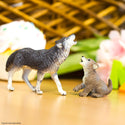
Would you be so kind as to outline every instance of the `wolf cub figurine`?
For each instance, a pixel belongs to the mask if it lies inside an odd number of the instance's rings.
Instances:
[[[8,73],[8,89],[12,91],[15,89],[12,86],[12,77],[15,72],[20,69],[23,69],[23,73],[22,77],[26,83],[31,89],[31,90],[37,92],[35,93],[40,94],[44,93],[40,90],[40,86],[43,79],[45,73],[50,73],[52,78],[56,84],[59,92],[62,95],[66,95],[66,92],[63,90],[57,74],[58,69],[59,67],[65,60],[68,56],[70,51],[71,46],[75,45],[77,42],[73,40],[75,40],[75,36],[74,34],[67,37],[65,37],[57,41],[56,42],[55,46],[47,50],[46,49],[40,50],[34,50],[30,48],[26,48],[18,50],[11,54],[8,59],[6,65],[6,70]],[[28,75],[32,69],[38,70],[37,71],[37,82],[36,87],[32,86],[28,79]]]
[[[75,92],[79,91],[79,90],[84,88],[84,90],[78,94],[80,95],[78,96],[83,96],[85,97],[89,95],[90,96],[98,98],[98,97],[102,97],[108,94],[112,91],[112,83],[111,79],[108,79],[108,85],[105,84],[107,83],[103,83],[105,82],[101,80],[99,76],[96,72],[96,70],[99,66],[98,65],[94,60],[85,58],[86,57],[82,56],[81,61],[80,65],[81,64],[82,65],[84,69],[84,73],[83,82],[82,84],[78,85],[73,89]]]

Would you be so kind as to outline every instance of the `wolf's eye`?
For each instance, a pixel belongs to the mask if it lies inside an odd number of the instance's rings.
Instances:
[[[90,61],[90,59],[87,60]]]

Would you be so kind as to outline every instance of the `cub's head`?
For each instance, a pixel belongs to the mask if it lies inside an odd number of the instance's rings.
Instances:
[[[80,64],[82,65],[85,70],[88,70],[86,69],[90,70],[91,69],[96,70],[99,66],[94,60],[85,58],[86,57],[82,56]]]
[[[63,37],[62,39],[56,41],[56,46],[59,48],[70,49],[72,46],[77,44],[77,42],[73,40],[75,40],[75,35],[73,34],[67,37]]]

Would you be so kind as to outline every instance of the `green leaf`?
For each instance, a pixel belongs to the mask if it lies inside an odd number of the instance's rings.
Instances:
[[[84,40],[78,41],[77,45],[76,45],[71,48],[71,52],[77,52],[74,54],[69,55],[69,56],[66,60],[60,67],[58,71],[59,76],[60,74],[64,74],[80,70],[82,69],[82,66],[79,64],[81,59],[81,56],[85,56],[87,58],[91,58],[95,60],[96,56],[96,52],[99,47],[100,43],[104,40],[108,38],[106,37],[102,37],[98,36],[97,38],[93,38]],[[45,75],[46,79],[47,78],[51,76],[48,74]]]
[[[72,50],[70,51],[75,52],[88,51],[96,50],[99,49],[99,46],[102,41],[108,38],[104,37],[99,37],[97,38],[86,39],[84,40],[78,41],[78,43],[70,49]]]
[[[68,73],[80,70],[82,69],[82,66],[80,65],[81,57],[84,56],[87,58],[91,58],[95,60],[96,56],[96,51],[92,51],[90,52],[81,52],[74,54],[69,55],[69,57],[65,60],[66,61],[62,63],[58,71],[58,73],[59,75]],[[46,73],[45,78],[49,78],[50,76],[51,75],[47,74]]]
[[[123,85],[121,84],[125,83],[125,67],[123,67],[122,63],[120,61],[116,60],[114,60],[112,66],[110,78],[111,78],[113,86],[113,89],[118,89],[119,85]]]
[[[113,86],[113,89],[118,89],[119,85],[118,80],[118,71],[120,66],[121,68],[121,62],[120,62],[116,60],[114,60],[112,66],[110,78],[111,78]]]
[[[122,66],[120,70],[119,68],[119,82],[120,86],[125,83],[125,67]]]

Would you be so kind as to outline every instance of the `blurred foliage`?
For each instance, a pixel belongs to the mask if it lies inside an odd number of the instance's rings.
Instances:
[[[107,38],[105,37],[96,37],[98,38],[93,38],[84,40],[78,41],[77,45],[73,46],[71,49],[72,52],[82,52],[85,51],[83,52],[93,51],[94,49],[94,51],[100,48],[99,47],[99,46],[101,42],[105,39]]]
[[[76,45],[71,48],[71,53],[68,57],[65,62],[62,63],[58,71],[59,76],[60,75],[73,72],[77,71],[82,69],[82,66],[79,64],[81,59],[81,56],[85,56],[86,58],[90,58],[95,60],[96,58],[96,53],[99,48],[100,43],[104,40],[108,38],[104,37],[98,37],[98,36],[95,38],[87,39],[79,41],[78,42]],[[46,79],[47,78],[51,76],[48,74],[45,75]]]
[[[119,87],[120,86],[125,83],[125,67],[123,67],[122,63],[120,61],[116,60],[114,60],[112,66],[112,68],[110,77],[112,81],[113,87],[113,89],[118,89]]]

